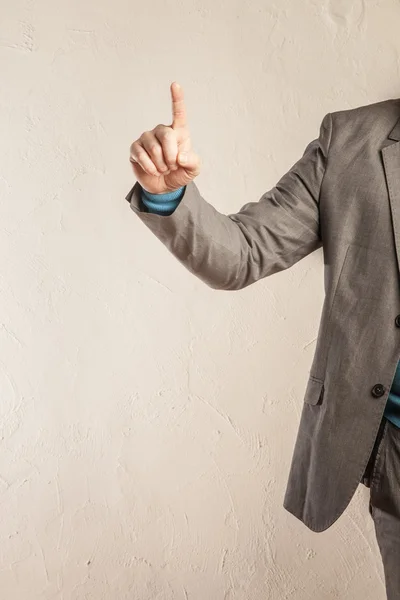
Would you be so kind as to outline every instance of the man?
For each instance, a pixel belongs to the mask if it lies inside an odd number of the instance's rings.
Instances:
[[[322,120],[318,137],[308,144],[303,155],[277,183],[256,202],[248,202],[236,213],[223,215],[203,198],[193,180],[200,173],[200,160],[192,150],[182,89],[175,81],[171,86],[173,122],[171,126],[159,125],[143,134],[132,144],[130,158],[137,181],[126,198],[140,219],[187,269],[212,288],[220,290],[239,290],[263,278],[288,268],[319,247],[323,250],[325,295],[314,356],[309,375],[283,506],[313,531],[322,532],[332,525],[345,510],[360,482],[370,488],[369,510],[373,519],[384,568],[388,600],[400,600],[400,274],[400,99],[391,99],[360,107],[327,113]]]

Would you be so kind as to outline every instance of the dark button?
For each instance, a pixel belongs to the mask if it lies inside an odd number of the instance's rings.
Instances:
[[[380,397],[385,393],[385,389],[383,385],[381,384],[375,384],[372,389],[371,392],[374,397]]]
[[[397,327],[400,327],[400,315],[397,315],[395,319],[395,323]]]

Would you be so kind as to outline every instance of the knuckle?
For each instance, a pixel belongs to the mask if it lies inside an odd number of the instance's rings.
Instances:
[[[155,154],[159,155],[160,153],[160,147],[155,143],[151,143],[149,146],[149,150],[151,154]]]
[[[170,152],[167,156],[167,160],[170,165],[175,165],[177,160],[177,154],[175,153]]]
[[[169,141],[171,141],[175,139],[175,135],[174,131],[170,128],[165,128],[161,133],[162,136],[164,140]]]

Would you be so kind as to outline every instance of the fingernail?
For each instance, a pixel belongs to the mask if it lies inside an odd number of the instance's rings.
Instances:
[[[186,162],[187,160],[187,154],[185,153],[181,153],[180,152],[179,157],[180,162]]]

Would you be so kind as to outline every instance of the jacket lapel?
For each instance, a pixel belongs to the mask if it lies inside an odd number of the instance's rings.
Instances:
[[[386,180],[387,182],[391,214],[392,218],[391,221],[392,225],[397,258],[398,267],[400,272],[400,117],[387,137],[396,143],[390,143],[381,149]]]

